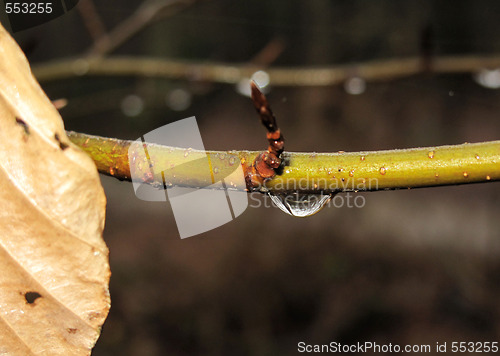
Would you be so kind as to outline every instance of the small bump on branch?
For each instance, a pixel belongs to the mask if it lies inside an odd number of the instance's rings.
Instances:
[[[259,89],[255,82],[251,80],[251,94],[255,109],[259,115],[262,123],[267,130],[267,137],[269,144],[267,151],[260,153],[255,159],[252,165],[250,174],[246,176],[247,182],[247,186],[250,191],[260,187],[268,180],[272,179],[276,174],[282,162],[280,156],[284,149],[284,139],[277,125],[275,117],[265,96]]]

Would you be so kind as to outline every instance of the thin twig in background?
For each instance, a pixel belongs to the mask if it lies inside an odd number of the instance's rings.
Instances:
[[[164,15],[170,15],[185,7],[193,2],[193,0],[150,0],[141,5],[131,16],[124,20],[113,29],[99,38],[92,46],[89,50],[87,54],[92,57],[100,57],[110,53],[124,43],[130,38],[146,27],[155,20],[159,18],[160,12]],[[166,8],[171,11],[165,12]]]
[[[272,64],[281,54],[284,50],[286,46],[285,41],[280,37],[273,38],[260,50],[249,60],[249,64],[253,65],[258,66],[266,67]]]
[[[101,111],[116,110],[119,103],[127,94],[134,90],[133,87],[121,87],[118,89],[108,90],[104,92],[100,91],[84,95],[80,94],[75,96],[71,96],[69,105],[65,112],[71,117],[80,117],[89,116]],[[279,37],[275,37],[268,42],[248,61],[249,65],[268,67],[281,54],[285,47],[285,43],[283,39]],[[150,94],[142,97],[147,107],[150,108],[154,107],[161,108],[165,108],[165,98],[164,93],[159,93]],[[204,83],[207,84],[196,88],[196,95],[206,95],[214,89],[214,86],[209,83]],[[82,63],[85,68],[86,60],[76,62],[78,68]],[[250,79],[248,77],[248,87]]]
[[[81,15],[83,22],[88,32],[94,41],[99,39],[106,35],[106,29],[102,20],[94,4],[93,0],[84,0],[76,7]]]
[[[135,76],[160,77],[172,79],[182,79],[235,84],[245,78],[250,78],[253,73],[263,68],[246,64],[194,62],[182,60],[156,59],[148,57],[110,57],[98,59],[85,59],[81,58],[65,59],[32,65],[33,73],[40,82],[84,75],[117,76]],[[411,58],[380,60],[326,67],[271,67],[266,70],[273,86],[327,86],[341,84],[354,77],[360,77],[367,81],[374,81],[391,80],[423,73],[422,60],[419,56]],[[500,68],[500,54],[490,55],[464,55],[433,57],[431,73],[474,73],[485,68]]]

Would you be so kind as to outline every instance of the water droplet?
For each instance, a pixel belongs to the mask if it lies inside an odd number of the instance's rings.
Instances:
[[[469,175],[468,172],[464,172],[463,174],[464,178],[468,178]]]
[[[381,167],[379,170],[379,171],[381,175],[385,175],[386,171],[386,168],[385,167]]]
[[[154,177],[152,173],[151,172],[148,172],[144,173],[144,174],[142,178],[143,182],[148,183],[150,183],[154,181]]]
[[[261,89],[266,87],[269,85],[270,81],[270,77],[268,73],[262,70],[260,70],[252,74],[252,76],[251,79],[257,83],[257,84]]]
[[[474,78],[477,83],[482,86],[486,88],[493,89],[499,89],[500,87],[500,69],[481,69],[479,72],[474,75]]]
[[[234,165],[235,161],[235,158],[234,157],[230,157],[228,163],[229,161],[229,165],[231,166]]]
[[[77,59],[71,64],[71,68],[74,74],[79,76],[83,76],[84,75],[88,72],[90,65],[88,61],[83,59]]]
[[[352,170],[349,172],[349,176],[352,177],[354,176],[354,170]]]
[[[477,154],[476,153],[475,157],[478,161],[480,158],[481,157]]]
[[[434,153],[434,151],[430,151],[428,152],[428,156],[430,159],[434,158],[435,151]]]
[[[361,156],[360,159],[362,161],[366,160],[365,159],[365,156]]]
[[[213,172],[215,173],[213,174],[218,174],[219,170],[218,167],[214,167]]]
[[[192,97],[191,93],[181,88],[175,89],[166,94],[165,101],[166,105],[170,108],[175,111],[184,111],[190,106],[192,101]]]
[[[366,89],[366,84],[365,80],[359,77],[352,77],[347,80],[344,84],[344,88],[347,93],[353,95],[358,95],[363,93]]]
[[[491,178],[488,174],[486,177],[486,180],[490,180]]]
[[[284,212],[295,217],[308,217],[320,211],[331,199],[336,194],[303,194],[298,192],[274,194],[270,192],[268,194],[274,204]]]
[[[144,102],[142,98],[136,95],[128,95],[122,100],[121,105],[121,109],[123,113],[124,114],[129,117],[134,117],[139,115],[143,112],[144,106]]]

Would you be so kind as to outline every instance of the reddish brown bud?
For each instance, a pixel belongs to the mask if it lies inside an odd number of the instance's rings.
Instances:
[[[284,147],[284,139],[278,127],[274,116],[268,103],[266,98],[253,81],[251,83],[252,99],[257,112],[260,115],[261,121],[268,131],[266,136],[268,140],[269,144],[268,150],[258,155],[255,159],[252,165],[252,169],[251,177],[246,181],[253,187],[262,185],[265,180],[273,178],[276,174],[276,169],[280,167],[282,160],[280,159],[280,155],[283,151]]]

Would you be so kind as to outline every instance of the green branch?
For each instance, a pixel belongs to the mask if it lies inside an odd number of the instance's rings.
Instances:
[[[253,190],[280,192],[295,191],[319,193],[330,193],[340,191],[367,191],[424,187],[498,181],[500,177],[500,140],[480,143],[468,143],[459,145],[367,152],[307,153],[284,152],[282,156],[284,160],[282,172],[266,183],[266,187],[249,187]],[[236,163],[235,157],[239,158],[245,175],[250,174],[250,167],[259,151],[201,151],[150,144],[146,144],[150,162],[134,162],[132,168],[134,177],[140,177],[140,181],[161,187],[164,182],[170,185],[201,187],[212,184],[211,178],[206,176],[203,165],[185,164],[194,159],[206,159],[207,153],[211,158],[211,174],[223,178],[233,171]],[[129,147],[135,141],[130,141],[94,136],[72,132],[67,132],[70,140],[89,154],[95,162],[100,173],[112,176],[122,180],[131,180],[131,166],[129,162]],[[246,191],[248,187],[234,183],[233,188]],[[168,167],[168,169],[152,174],[154,167]],[[151,171],[149,164],[154,165]]]

